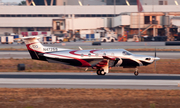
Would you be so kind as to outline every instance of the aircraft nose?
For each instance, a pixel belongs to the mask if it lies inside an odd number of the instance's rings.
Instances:
[[[157,61],[161,59],[159,57],[155,57],[154,60]]]

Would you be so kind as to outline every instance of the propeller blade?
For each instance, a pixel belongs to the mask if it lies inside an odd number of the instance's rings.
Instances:
[[[155,58],[156,56],[156,47],[155,49]]]
[[[154,67],[156,72],[156,60],[155,62],[155,66]]]
[[[155,49],[155,53],[154,57],[156,58],[156,46]],[[156,72],[156,59],[155,61],[155,68],[154,66]]]

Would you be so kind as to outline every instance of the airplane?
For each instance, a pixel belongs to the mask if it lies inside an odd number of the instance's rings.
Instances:
[[[104,75],[108,73],[109,73],[109,68],[114,67],[133,68],[135,68],[134,76],[135,74],[136,76],[139,74],[138,69],[139,66],[146,66],[153,63],[153,62],[158,60],[161,58],[156,57],[156,53],[155,51],[155,56],[139,55],[133,54],[130,52],[124,49],[111,49],[91,50],[84,50],[81,48],[79,48],[79,50],[68,49],[53,47],[48,47],[44,46],[38,41],[39,37],[35,36],[30,36],[32,37],[24,37],[22,38],[26,45],[32,59],[46,61],[50,63],[60,63],[68,65],[80,67],[84,67],[88,68],[90,67],[97,70],[97,75]]]

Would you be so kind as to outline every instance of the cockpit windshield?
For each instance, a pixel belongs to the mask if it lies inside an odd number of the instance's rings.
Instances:
[[[121,52],[125,55],[131,55],[133,54],[127,51],[126,51]]]

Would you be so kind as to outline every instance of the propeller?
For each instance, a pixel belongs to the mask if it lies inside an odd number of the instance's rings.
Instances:
[[[155,53],[154,57],[155,61],[155,72],[156,70],[156,54],[157,56],[156,51],[156,47],[155,49]]]
[[[160,58],[158,58],[156,52],[157,54],[156,47],[155,49],[154,59],[155,65],[155,72],[156,70],[156,61],[160,60]]]
[[[155,58],[156,56],[156,47],[155,49]]]

